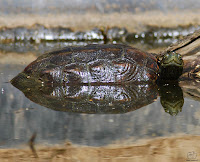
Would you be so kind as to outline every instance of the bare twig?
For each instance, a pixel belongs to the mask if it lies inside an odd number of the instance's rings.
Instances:
[[[37,133],[36,132],[34,133],[33,134],[30,139],[28,143],[30,148],[33,153],[33,156],[34,154],[35,158],[38,158],[37,152],[36,152],[35,148],[34,144],[35,145],[34,141],[35,142],[36,135],[37,137]]]

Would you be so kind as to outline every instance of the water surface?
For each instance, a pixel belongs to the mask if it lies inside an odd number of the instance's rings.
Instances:
[[[182,134],[199,135],[200,129],[200,106],[199,102],[188,98],[186,98],[181,112],[176,115],[178,116],[172,116],[164,111],[159,98],[154,102],[146,106],[134,111],[121,114],[85,114],[55,111],[39,105],[26,98],[22,92],[10,84],[9,81],[25,68],[29,61],[24,63],[23,58],[29,53],[25,53],[20,56],[23,64],[13,61],[13,63],[8,61],[0,64],[0,133],[0,145],[2,148],[11,147],[16,147],[27,143],[27,142],[35,131],[37,134],[36,142],[42,144],[62,144],[66,141],[70,141],[74,144],[93,146],[102,146],[121,141],[130,143],[137,142],[137,140],[150,138],[174,136],[178,134]],[[1,53],[1,56],[10,55],[10,53]]]

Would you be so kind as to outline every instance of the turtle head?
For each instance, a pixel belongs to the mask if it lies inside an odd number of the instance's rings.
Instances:
[[[173,52],[168,52],[161,56],[158,62],[159,66],[159,78],[162,80],[176,80],[182,75],[183,67],[183,63],[184,65],[182,58],[180,54]]]

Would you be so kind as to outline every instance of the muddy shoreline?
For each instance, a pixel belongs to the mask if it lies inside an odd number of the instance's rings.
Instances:
[[[95,27],[99,28],[106,27],[113,27],[126,28],[130,32],[134,32],[138,33],[143,32],[147,30],[151,27],[171,28],[175,28],[178,26],[186,27],[189,26],[195,26],[200,25],[200,16],[199,18],[200,11],[189,11],[174,11],[166,12],[156,11],[152,11],[137,13],[117,13],[103,14],[97,13],[75,14],[52,14],[44,15],[30,14],[4,15],[0,17],[0,28],[7,27],[12,28],[19,27],[30,27],[36,24],[42,25],[48,28],[59,27],[70,28],[75,31],[84,31],[93,29]]]
[[[36,154],[32,152],[28,146],[17,149],[0,149],[0,161],[4,162],[5,161],[23,161],[21,162],[30,161],[47,161],[51,160],[52,162],[57,161],[83,161],[87,162],[92,161],[110,161],[114,160],[119,161],[123,160],[124,161],[165,161],[174,161],[181,162],[189,160],[200,160],[199,154],[200,150],[200,146],[198,145],[198,141],[200,140],[199,136],[189,136],[182,135],[184,136],[180,136],[165,138],[158,138],[151,140],[143,140],[133,145],[124,146],[115,144],[103,147],[93,147],[73,145],[68,142],[61,146],[58,145],[50,147],[42,146],[35,146]]]

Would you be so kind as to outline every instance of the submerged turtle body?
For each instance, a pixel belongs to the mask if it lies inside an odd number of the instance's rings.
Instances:
[[[23,72],[19,74],[18,78],[27,78],[31,81],[32,79],[37,82],[48,83],[80,84],[120,84],[136,82],[146,82],[153,81],[157,80],[159,67],[157,63],[157,58],[152,54],[144,52],[126,45],[116,44],[118,45],[110,45],[89,45],[82,47],[68,47],[61,50],[52,52],[41,56],[25,68]]]

